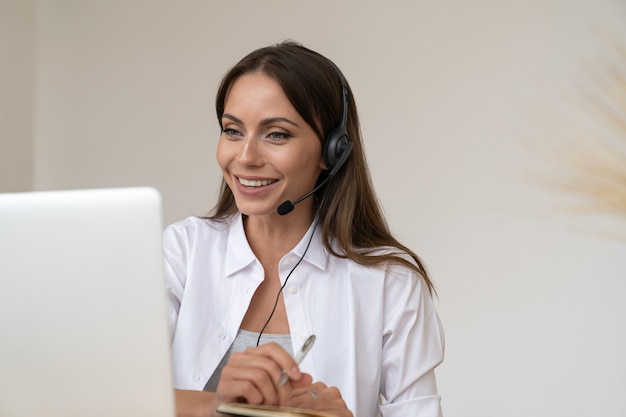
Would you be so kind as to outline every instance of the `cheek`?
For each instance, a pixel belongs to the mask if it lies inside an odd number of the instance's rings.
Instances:
[[[223,141],[219,139],[216,154],[216,159],[218,164],[222,170],[225,170],[229,162],[230,158],[228,146],[225,146]]]

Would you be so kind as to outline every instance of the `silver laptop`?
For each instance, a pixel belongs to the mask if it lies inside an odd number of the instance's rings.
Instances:
[[[149,188],[112,189],[0,194],[0,417],[120,417],[127,416],[174,417],[174,411],[161,244],[162,219],[161,198],[156,190]]]

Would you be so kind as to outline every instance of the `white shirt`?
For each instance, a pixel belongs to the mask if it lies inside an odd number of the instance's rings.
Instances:
[[[298,351],[308,335],[316,334],[315,345],[300,365],[300,369],[328,385],[338,387],[348,407],[356,417],[375,417],[379,410],[384,417],[438,417],[442,415],[434,370],[443,360],[444,346],[443,332],[424,279],[406,267],[389,265],[384,269],[363,266],[353,261],[329,255],[322,244],[321,230],[318,226],[305,257],[292,274],[284,290],[284,299],[294,352]],[[229,224],[192,217],[169,226],[164,233],[164,246],[169,306],[169,320],[172,338],[174,384],[177,389],[202,390],[234,339],[256,289],[264,278],[263,267],[253,253],[245,237],[242,218],[238,213]],[[296,247],[282,258],[279,264],[279,275],[282,283],[302,256],[313,230],[312,226]],[[379,407],[379,394],[387,400]]]

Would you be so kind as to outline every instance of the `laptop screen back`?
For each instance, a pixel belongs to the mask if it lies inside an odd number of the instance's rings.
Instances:
[[[173,417],[174,413],[164,285],[161,241],[162,223],[161,197],[156,190],[149,188],[112,189],[0,194],[0,417],[40,416],[89,417],[134,416]]]

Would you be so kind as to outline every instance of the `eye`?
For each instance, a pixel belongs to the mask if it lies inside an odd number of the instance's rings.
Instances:
[[[267,136],[270,140],[275,141],[282,141],[288,139],[292,137],[292,135],[288,133],[280,131],[272,131],[274,132],[270,132]]]
[[[231,137],[233,138],[242,136],[242,133],[235,129],[231,128],[223,128],[222,131],[222,133],[229,137]]]

